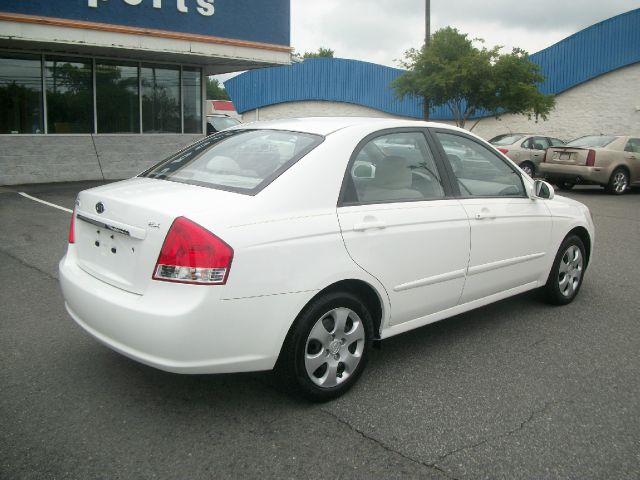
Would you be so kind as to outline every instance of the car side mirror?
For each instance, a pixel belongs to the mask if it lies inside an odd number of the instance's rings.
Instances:
[[[550,200],[554,198],[555,194],[554,189],[550,184],[544,181],[540,180],[534,180],[534,198],[546,199]]]

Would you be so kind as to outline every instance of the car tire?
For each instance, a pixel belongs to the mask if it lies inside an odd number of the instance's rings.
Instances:
[[[565,305],[571,303],[577,295],[580,289],[583,279],[587,264],[584,244],[578,236],[574,235],[569,235],[562,243],[556,255],[551,271],[549,275],[544,289],[546,300],[550,303],[556,305]]]
[[[299,393],[311,401],[320,402],[331,400],[345,393],[358,379],[365,367],[370,354],[373,340],[373,323],[371,315],[365,304],[354,294],[347,292],[329,292],[315,299],[300,313],[286,339],[276,366],[276,373],[280,382],[287,390]]]
[[[536,172],[535,171],[535,165],[528,161],[526,161],[521,164],[520,163],[520,168],[532,178],[533,178]]]
[[[624,168],[616,168],[612,174],[606,187],[605,188],[608,193],[614,195],[621,195],[625,193],[629,187],[629,175]]]
[[[568,191],[572,190],[575,185],[574,183],[563,181],[561,181],[556,184],[560,190],[564,191]]]

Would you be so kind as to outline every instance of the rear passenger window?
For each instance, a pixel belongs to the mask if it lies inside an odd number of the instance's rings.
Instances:
[[[444,198],[444,189],[434,159],[423,134],[419,132],[404,132],[380,136],[366,143],[357,154],[348,176],[355,194],[345,200],[349,203],[379,203],[439,199]]]
[[[636,138],[630,138],[625,147],[625,151],[635,153],[640,153],[640,139]]]
[[[550,145],[549,140],[545,137],[534,137],[532,140],[532,148],[536,150],[544,150],[550,147]]]
[[[490,197],[525,197],[525,191],[520,174],[497,155],[482,145],[468,138],[459,135],[437,132],[436,135],[446,153],[446,157],[457,180],[461,195],[465,197],[473,196]]]

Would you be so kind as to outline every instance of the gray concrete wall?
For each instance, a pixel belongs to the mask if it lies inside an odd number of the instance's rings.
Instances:
[[[0,185],[12,185],[32,183],[93,180],[114,180],[132,177],[154,164],[202,137],[202,135],[151,134],[147,135],[14,135],[0,136]]]

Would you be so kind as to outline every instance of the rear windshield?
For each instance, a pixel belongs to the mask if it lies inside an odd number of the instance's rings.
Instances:
[[[600,147],[604,147],[614,141],[618,137],[612,136],[597,135],[599,136],[587,136],[576,139],[566,144],[566,146],[571,147],[592,147],[596,148]]]
[[[490,141],[491,144],[499,146],[504,145],[510,145],[518,141],[524,137],[524,135],[519,135],[501,135],[493,138]]]
[[[323,136],[287,131],[238,129],[219,132],[185,149],[141,174],[140,176],[197,185],[255,195],[297,161],[312,150],[324,140]]]

